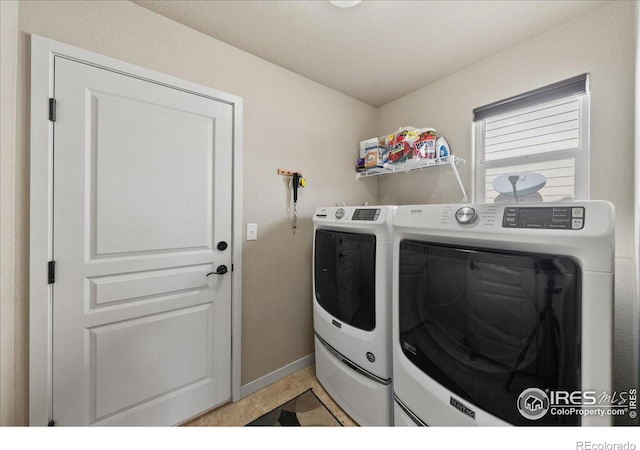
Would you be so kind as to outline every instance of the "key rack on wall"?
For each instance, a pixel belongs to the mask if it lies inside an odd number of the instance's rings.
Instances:
[[[297,209],[298,193],[298,189],[306,187],[306,181],[300,172],[290,171],[281,169],[277,169],[278,176],[279,175],[290,177],[290,181],[293,193],[292,205],[293,217],[292,223],[292,227],[294,234],[297,227]]]

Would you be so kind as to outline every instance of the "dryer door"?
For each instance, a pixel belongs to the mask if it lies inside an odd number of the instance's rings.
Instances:
[[[341,323],[347,324],[362,330],[369,331],[373,330],[376,324],[375,311],[375,277],[376,237],[372,235],[340,232],[320,229],[316,230],[314,255],[315,296],[319,305]]]

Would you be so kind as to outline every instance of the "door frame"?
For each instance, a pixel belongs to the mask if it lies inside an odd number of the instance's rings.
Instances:
[[[46,426],[52,418],[52,285],[48,284],[48,262],[53,258],[53,123],[49,121],[49,98],[54,98],[54,57],[61,57],[229,104],[233,107],[232,201],[232,259],[231,320],[231,402],[241,400],[241,319],[242,297],[242,131],[243,101],[240,97],[98,54],[36,35],[31,35],[31,101],[30,190],[30,229],[29,308],[29,425],[34,426]]]

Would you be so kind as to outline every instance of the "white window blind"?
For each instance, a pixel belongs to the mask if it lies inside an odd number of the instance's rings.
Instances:
[[[588,107],[587,76],[583,75],[560,83],[474,110],[475,124],[476,202],[550,201],[554,202],[587,198],[588,184]],[[542,175],[546,181],[543,187],[536,192],[517,198],[511,193],[501,193],[494,190],[493,182],[498,176],[531,173]]]

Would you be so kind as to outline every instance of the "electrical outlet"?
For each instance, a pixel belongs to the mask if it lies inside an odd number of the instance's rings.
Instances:
[[[246,240],[257,240],[257,224],[255,223],[247,223],[246,236]]]

